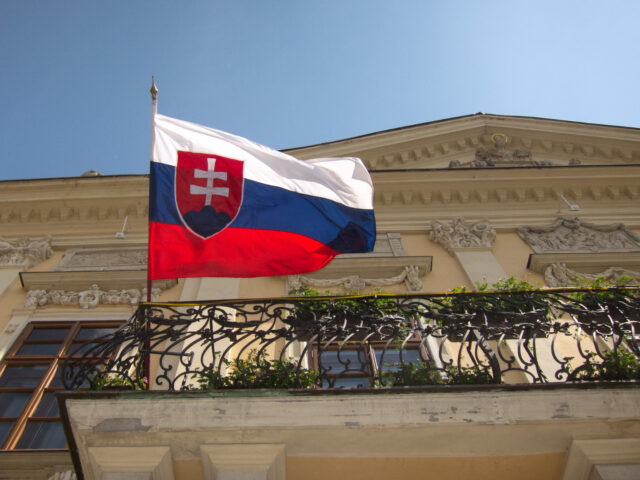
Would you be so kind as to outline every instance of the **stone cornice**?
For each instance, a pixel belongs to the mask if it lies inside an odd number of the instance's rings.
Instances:
[[[490,218],[496,230],[515,228],[522,225],[542,225],[561,215],[572,214],[561,196],[581,208],[580,217],[589,222],[622,222],[631,228],[640,226],[637,204],[640,199],[640,166],[634,165],[549,167],[380,171],[371,173],[375,186],[375,207],[379,231],[424,231],[427,224],[435,219],[446,220],[461,216],[471,219]],[[146,175],[130,177],[106,177],[0,182],[0,223],[4,238],[13,241],[26,236],[34,238],[50,233],[52,248],[128,246],[145,245],[147,238],[147,210],[148,180]],[[117,239],[114,234],[122,229],[124,216],[128,216],[125,239]],[[48,193],[42,198],[39,194],[40,185]]]
[[[291,154],[303,159],[325,156],[359,156],[371,170],[384,169],[446,166],[452,160],[464,161],[471,160],[477,148],[491,146],[491,136],[496,133],[502,133],[510,137],[511,145],[515,148],[523,148],[532,152],[534,159],[541,161],[553,160],[560,164],[567,164],[575,157],[584,164],[640,163],[640,129],[608,126],[532,118],[491,115],[475,115],[414,126],[308,147],[289,150]]]
[[[115,242],[115,232],[120,231],[127,216],[127,238],[146,235],[148,208],[148,175],[136,175],[134,176],[110,176],[46,179],[11,181],[0,182],[0,223],[5,237],[10,238],[15,236],[34,235],[43,232],[52,233],[52,246],[76,246],[71,242],[61,242],[56,233],[61,232],[78,231],[81,237],[85,229],[78,226],[90,224],[91,236],[100,237],[101,241],[92,241],[90,245],[115,243],[122,244],[122,240]]]
[[[462,217],[472,219],[489,218],[496,229],[514,228],[524,225],[536,225],[547,224],[559,216],[576,215],[588,222],[622,222],[631,228],[640,226],[637,207],[640,196],[640,166],[566,167],[470,170],[466,169],[419,171],[374,172],[376,220],[380,231],[425,230],[425,225],[435,219],[444,220]],[[580,207],[579,212],[570,210],[570,204]]]

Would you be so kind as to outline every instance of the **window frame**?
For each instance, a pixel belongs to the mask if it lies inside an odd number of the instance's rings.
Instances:
[[[67,446],[60,448],[40,448],[18,447],[29,425],[34,425],[38,423],[61,423],[60,415],[37,415],[38,409],[47,394],[65,390],[63,385],[55,385],[55,381],[62,365],[79,345],[89,343],[99,337],[83,339],[77,337],[83,329],[95,329],[106,328],[115,330],[124,324],[125,320],[108,318],[97,320],[76,319],[60,320],[33,320],[27,323],[8,349],[6,354],[0,363],[0,383],[9,367],[45,366],[46,370],[40,377],[35,386],[0,386],[0,394],[9,393],[29,393],[30,395],[16,416],[0,417],[0,423],[13,422],[0,446],[0,451],[61,451],[68,450]],[[55,354],[19,354],[20,349],[27,345],[50,345],[55,343],[60,345]],[[32,333],[37,330],[52,330],[54,329],[67,329],[66,335],[60,338],[28,340]]]
[[[385,369],[384,365],[379,365],[377,352],[386,348],[385,355],[394,347],[386,342],[373,339],[372,340],[348,342],[348,343],[315,341],[308,354],[309,367],[321,373],[322,385],[318,388],[337,388],[341,389],[366,388],[374,388],[375,381]],[[359,352],[357,356],[365,356],[359,362],[360,368],[351,368],[340,371],[321,371],[321,358],[324,352],[339,351],[354,351]],[[413,332],[411,336],[403,346],[403,350],[418,350],[420,362],[430,362],[429,352],[424,343],[419,332]],[[363,378],[363,386],[351,387],[335,387],[336,382],[344,378]],[[325,379],[334,379],[328,382],[328,387],[324,385]]]

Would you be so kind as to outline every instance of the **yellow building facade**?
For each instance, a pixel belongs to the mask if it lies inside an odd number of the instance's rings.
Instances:
[[[148,175],[104,176],[90,172],[81,177],[0,182],[0,355],[3,363],[0,372],[0,478],[61,479],[75,478],[257,479],[394,478],[425,479],[490,478],[607,479],[640,477],[640,392],[637,381],[566,382],[567,375],[554,379],[555,372],[571,373],[569,356],[577,357],[583,344],[601,354],[619,346],[637,358],[634,333],[640,314],[637,297],[626,297],[625,337],[570,325],[556,344],[549,332],[526,342],[523,334],[484,339],[448,335],[414,341],[424,360],[446,373],[447,358],[474,363],[474,352],[460,354],[464,345],[496,353],[495,368],[505,370],[499,382],[487,385],[389,386],[381,383],[385,362],[376,352],[383,336],[350,337],[320,351],[333,352],[365,340],[372,353],[368,372],[325,376],[328,381],[308,390],[222,390],[198,391],[167,387],[187,368],[181,356],[168,366],[170,354],[189,350],[186,340],[165,339],[163,356],[150,357],[146,370],[151,391],[97,391],[86,383],[69,393],[62,367],[71,352],[95,347],[94,340],[128,322],[147,296],[146,270]],[[377,239],[373,253],[339,256],[322,270],[304,275],[252,279],[196,278],[154,282],[152,293],[155,302],[214,302],[222,300],[275,299],[285,308],[291,291],[398,295],[417,300],[415,312],[470,316],[469,304],[457,312],[444,294],[464,285],[470,293],[512,277],[540,288],[561,289],[605,280],[638,285],[640,278],[640,129],[533,118],[475,114],[291,150],[298,159],[353,155],[362,159],[373,176]],[[311,341],[302,334],[293,343],[283,338],[268,348],[285,350],[308,368],[318,367],[303,354]],[[445,319],[425,314],[426,321],[413,319],[409,329],[441,333]],[[236,321],[243,318],[236,304],[219,303],[218,315]],[[229,338],[211,350],[240,354]],[[571,324],[578,313],[565,307],[565,320]],[[168,305],[188,317],[188,305]],[[190,332],[200,338],[204,326]]]

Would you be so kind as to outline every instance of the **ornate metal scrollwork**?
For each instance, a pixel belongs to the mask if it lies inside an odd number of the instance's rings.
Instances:
[[[286,388],[298,384],[284,381],[311,371],[312,388],[341,388],[464,383],[540,383],[570,381],[625,379],[640,379],[640,293],[639,289],[609,288],[596,290],[572,289],[545,291],[474,292],[426,295],[286,298],[251,302],[238,300],[196,304],[143,304],[129,322],[111,335],[79,346],[63,365],[63,379],[66,389],[119,387],[137,389],[145,388],[177,391],[224,387],[237,388],[255,385]]]

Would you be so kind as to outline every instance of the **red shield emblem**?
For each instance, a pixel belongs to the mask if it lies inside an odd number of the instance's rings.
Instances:
[[[243,170],[244,162],[211,154],[178,151],[175,184],[175,197],[178,210],[185,225],[195,234],[206,239],[225,229],[236,217],[242,203],[243,193]]]

